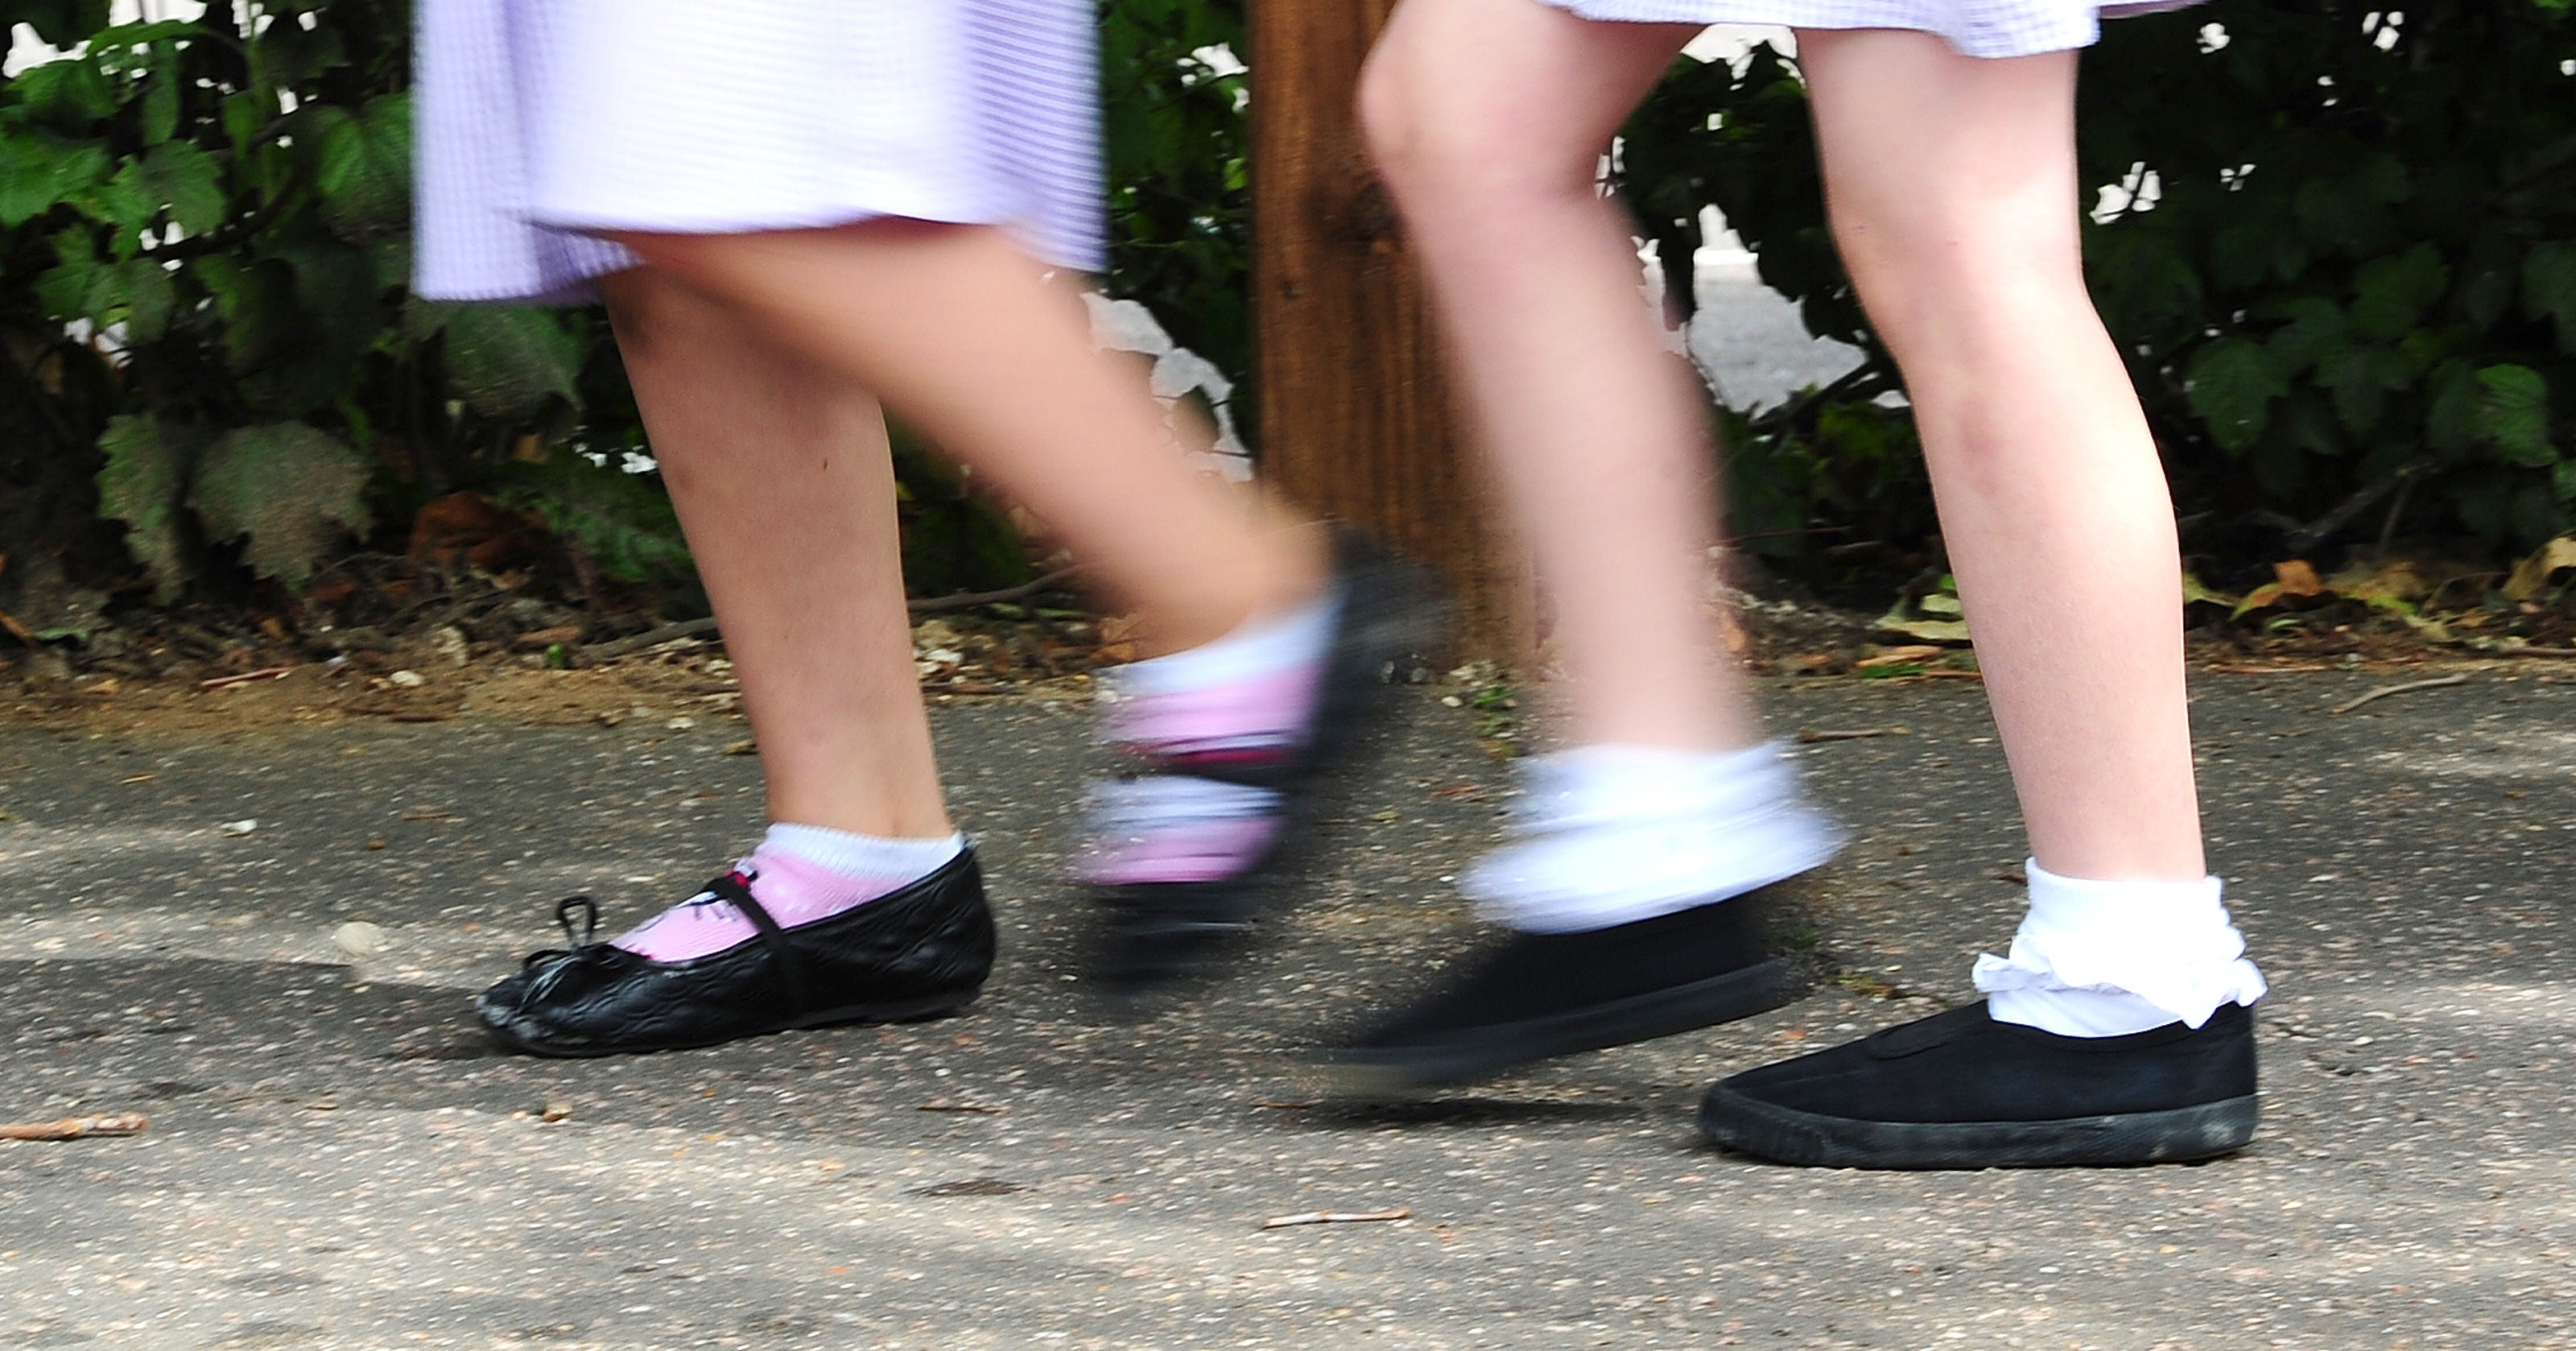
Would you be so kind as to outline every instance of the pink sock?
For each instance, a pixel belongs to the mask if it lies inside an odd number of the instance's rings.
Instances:
[[[1340,600],[1337,592],[1282,615],[1253,622],[1206,645],[1104,671],[1101,678],[1114,699],[1106,711],[1103,737],[1113,744],[1175,764],[1264,758],[1296,744],[1309,735]]]
[[[1219,882],[1244,873],[1273,846],[1283,826],[1281,793],[1205,776],[1280,761],[1310,738],[1341,598],[1337,592],[1280,616],[1259,620],[1209,644],[1102,673],[1112,699],[1105,713],[1103,740],[1156,762],[1161,772],[1094,786],[1093,844],[1075,872],[1096,885]]]
[[[832,917],[911,884],[954,858],[965,846],[961,836],[924,840],[880,838],[781,823],[734,871],[780,928],[791,929]],[[614,945],[656,962],[679,962],[709,955],[757,938],[760,930],[737,906],[704,891],[612,941]]]

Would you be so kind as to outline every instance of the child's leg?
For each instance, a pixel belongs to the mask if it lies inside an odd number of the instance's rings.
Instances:
[[[623,241],[822,368],[874,390],[995,486],[1046,519],[1114,597],[1141,611],[1163,656],[1111,673],[1106,736],[1151,773],[1103,789],[1090,879],[1103,916],[1089,964],[1094,979],[1123,990],[1156,984],[1196,970],[1249,921],[1290,861],[1299,800],[1335,772],[1382,695],[1381,667],[1415,636],[1401,580],[1360,549],[1332,549],[1327,538],[1198,472],[1170,448],[1161,414],[1133,374],[1090,352],[1080,308],[994,229],[881,221],[838,229],[737,236],[634,236]]]
[[[1903,368],[1939,504],[1945,537],[2037,858],[2048,871],[2080,878],[2197,881],[2204,873],[2183,680],[2176,534],[2164,473],[2124,366],[2088,299],[2081,268],[2073,129],[2075,52],[1999,61],[1965,58],[1928,34],[1801,31],[1800,64],[1809,81],[1837,242],[1876,328]]]
[[[2084,292],[2078,243],[2071,51],[1999,61],[1965,57],[1924,33],[1800,31],[1800,58],[1811,92],[1837,240],[1877,330],[1904,367],[1962,594],[2032,839],[2031,906],[2008,960],[1981,958],[1976,975],[1989,1000],[1719,1083],[1703,1105],[1702,1128],[1720,1144],[1797,1163],[1895,1167],[2137,1163],[2224,1154],[2249,1140],[2258,1118],[2250,1005],[2265,989],[2203,868],[2182,678],[2176,545],[2166,487],[2132,387]]]
[[[989,920],[964,843],[948,822],[917,685],[901,576],[892,473],[882,416],[868,395],[765,343],[732,314],[669,278],[638,268],[602,280],[637,402],[741,680],[768,790],[769,831],[740,869],[601,948],[580,947],[531,966],[485,993],[481,1014],[507,1044],[546,1054],[587,1054],[712,1042],[774,1030],[818,1015],[902,1017],[970,999],[990,963]]]
[[[1463,885],[1515,934],[1431,993],[1334,1052],[1354,1086],[1396,1089],[1475,1077],[1530,1060],[1686,1030],[1759,1011],[1785,994],[1785,970],[1767,957],[1750,894],[1813,868],[1833,852],[1833,830],[1799,799],[1793,775],[1761,736],[1742,681],[1703,605],[1718,504],[1706,396],[1639,294],[1640,270],[1628,220],[1595,184],[1613,133],[1696,28],[1591,22],[1530,0],[1404,0],[1373,53],[1361,87],[1361,115],[1384,178],[1427,272],[1475,430],[1556,602],[1558,643],[1571,675],[1571,750],[1532,762],[1514,844],[1482,860]]]
[[[603,279],[620,350],[667,485],[719,620],[758,742],[771,819],[890,838],[951,835],[919,692],[903,585],[892,472],[882,415],[867,394],[771,347],[721,308],[646,268]]]
[[[1708,751],[1747,747],[1760,737],[1738,674],[1702,604],[1717,507],[1706,395],[1639,295],[1640,268],[1627,218],[1596,186],[1598,164],[1617,128],[1697,30],[1694,26],[1593,23],[1528,0],[1404,0],[1379,40],[1361,82],[1361,113],[1373,152],[1427,273],[1476,434],[1555,599],[1557,641],[1572,679],[1570,740]]]
[[[1158,410],[1131,378],[1089,349],[1081,308],[995,229],[886,220],[835,229],[738,235],[619,235],[618,241],[744,315],[772,340],[855,385],[872,390],[1000,490],[1035,512],[1070,544],[1113,598],[1144,613],[1158,645],[1184,649],[1224,636],[1255,615],[1291,609],[1322,592],[1327,564],[1322,539],[1261,515],[1252,503],[1162,449],[1168,438]]]

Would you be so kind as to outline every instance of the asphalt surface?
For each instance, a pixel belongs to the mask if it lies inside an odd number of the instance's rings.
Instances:
[[[0,1347],[1528,1347],[2533,1348],[2575,1345],[2569,902],[2576,812],[2576,690],[2533,665],[2330,715],[2331,706],[2403,675],[2200,676],[2198,705],[2214,857],[2276,992],[2262,1010],[2266,1127],[2248,1152],[2204,1165],[2050,1173],[1873,1174],[1786,1169],[1705,1150],[1690,1128],[1698,1091],[1720,1075],[1962,1000],[1970,955],[2010,936],[2021,853],[2002,766],[1974,683],[1818,682],[1772,692],[1778,727],[1908,733],[1803,746],[1817,788],[1856,829],[1814,937],[1845,977],[1793,1006],[1732,1027],[1568,1061],[1427,1104],[1365,1113],[1315,1105],[1293,1054],[1302,1040],[1413,987],[1469,939],[1447,879],[1495,830],[1507,774],[1474,746],[1465,713],[1413,696],[1401,744],[1340,815],[1313,895],[1227,983],[1143,1026],[1107,1022],[1087,1005],[1067,959],[1083,916],[1056,878],[1078,809],[1084,710],[990,703],[937,714],[955,804],[986,855],[1007,948],[987,996],[961,1017],[923,1025],[792,1034],[707,1051],[560,1064],[494,1054],[468,1024],[468,996],[549,938],[553,900],[586,889],[622,921],[689,892],[758,829],[755,762],[722,753],[734,726],[525,729],[470,720],[144,740],[0,728],[0,1122],[140,1110],[151,1127],[133,1138],[0,1145]],[[1273,1216],[1402,1208],[1410,1219],[1261,1229]],[[382,926],[385,950],[353,962],[332,936],[353,920]]]

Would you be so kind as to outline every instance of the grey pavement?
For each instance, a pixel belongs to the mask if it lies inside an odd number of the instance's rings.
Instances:
[[[2009,937],[2020,851],[2001,762],[1974,683],[1818,682],[1773,691],[1781,729],[1905,726],[1911,734],[1803,747],[1816,784],[1856,830],[1815,936],[1845,977],[1795,1005],[1733,1027],[1564,1062],[1425,1105],[1363,1113],[1313,1105],[1293,1055],[1301,1040],[1420,982],[1456,951],[1465,918],[1445,879],[1492,836],[1505,780],[1455,711],[1417,697],[1400,745],[1337,820],[1322,882],[1233,981],[1147,1025],[1115,1025],[1087,1008],[1067,957],[1082,917],[1056,878],[1078,808],[1084,710],[1000,703],[941,709],[937,723],[959,812],[986,852],[1007,951],[984,1000],[956,1019],[793,1034],[708,1051],[561,1064],[493,1054],[467,1024],[468,994],[547,940],[553,899],[579,888],[629,918],[691,890],[758,826],[755,764],[721,750],[739,730],[361,724],[183,739],[0,730],[0,1121],[136,1109],[153,1124],[135,1138],[0,1145],[0,1347],[1525,1347],[2534,1348],[2576,1345],[2569,899],[2576,891],[2576,689],[2527,666],[2329,716],[2333,704],[2403,675],[2197,677],[2214,856],[2276,991],[2262,1013],[2266,1127],[2249,1151],[2207,1165],[2048,1173],[1878,1174],[1781,1169],[1698,1147],[1690,1112],[1712,1078],[1963,999],[1969,956]],[[1398,1208],[1409,1220],[1260,1229],[1276,1215]],[[351,920],[382,926],[388,946],[352,966],[331,935]]]

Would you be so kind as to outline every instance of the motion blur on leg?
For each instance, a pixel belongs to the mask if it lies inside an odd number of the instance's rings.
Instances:
[[[1135,374],[1094,353],[1067,273],[1098,269],[1103,258],[1090,5],[1059,0],[881,8],[861,18],[779,0],[733,6],[716,26],[694,5],[430,0],[420,10],[421,295],[455,300],[581,304],[605,289],[648,426],[737,664],[764,758],[773,827],[752,855],[687,902],[606,943],[573,921],[597,919],[587,900],[559,907],[570,946],[538,955],[481,1000],[483,1020],[509,1045],[552,1055],[667,1048],[832,1022],[930,1017],[971,1000],[992,962],[992,929],[972,851],[947,823],[909,656],[881,402],[1050,525],[1112,605],[1139,615],[1160,655],[1115,682],[1135,687],[1108,734],[1144,752],[1145,784],[1107,815],[1102,972],[1125,983],[1130,949],[1207,919],[1241,924],[1239,882],[1265,873],[1293,831],[1297,801],[1333,764],[1332,720],[1362,711],[1352,676],[1393,627],[1392,575],[1349,546],[1191,468]],[[1160,979],[1198,964],[1186,943],[1149,973]],[[1270,821],[1212,845],[1209,822]]]

